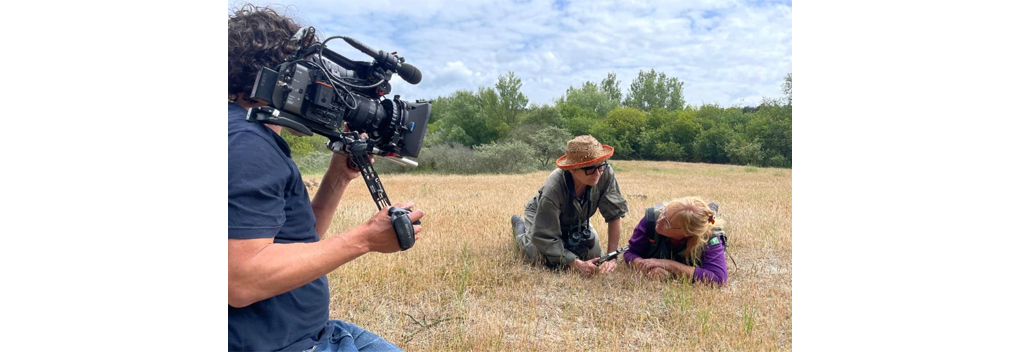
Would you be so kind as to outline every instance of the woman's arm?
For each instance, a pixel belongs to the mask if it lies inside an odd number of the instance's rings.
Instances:
[[[629,248],[624,254],[624,258],[627,263],[631,263],[635,260],[641,258],[643,254],[647,252],[649,245],[649,239],[646,234],[645,225],[645,218],[642,218],[634,229],[632,236],[629,241]]]
[[[724,285],[727,280],[727,271],[725,259],[725,247],[721,244],[716,244],[708,247],[702,255],[701,266],[696,268],[675,261],[663,259],[653,259],[653,267],[657,265],[662,267],[671,273],[691,277],[696,281],[700,281],[706,283],[713,283],[719,285]]]
[[[695,275],[696,268],[674,261],[666,259],[656,259],[656,263],[658,264],[671,273],[678,276],[684,276],[689,277]]]
[[[707,283],[714,283],[718,285],[724,285],[728,279],[728,272],[726,264],[725,251],[725,246],[721,244],[717,244],[708,246],[703,253],[701,263],[701,267],[695,269],[693,275],[695,280],[701,281]]]

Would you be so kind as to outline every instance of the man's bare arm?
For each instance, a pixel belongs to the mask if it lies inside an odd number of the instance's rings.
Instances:
[[[312,209],[316,219],[315,228],[321,239],[325,236],[331,224],[339,203],[346,189],[351,182],[360,175],[359,171],[351,169],[347,167],[347,158],[345,155],[334,153],[329,166],[323,177],[320,187],[311,202]]]
[[[386,207],[367,221],[350,230],[314,243],[273,243],[273,238],[249,239],[228,239],[228,305],[236,307],[243,307],[297,288],[314,280],[368,252],[392,253],[400,250]],[[422,218],[425,214],[420,210],[415,210],[408,215],[412,222]],[[416,240],[422,228],[416,224],[413,228]],[[413,203],[395,205],[405,208],[413,208]]]

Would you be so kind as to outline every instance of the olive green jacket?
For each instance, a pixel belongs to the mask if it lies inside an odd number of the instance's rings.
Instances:
[[[620,190],[611,164],[600,178],[596,187],[586,186],[587,196],[582,194],[580,202],[575,195],[573,180],[569,172],[559,169],[552,172],[543,186],[529,202],[538,202],[532,228],[528,229],[533,243],[540,254],[545,256],[548,264],[555,265],[566,265],[578,257],[564,247],[563,238],[573,228],[584,226],[586,220],[594,215],[596,207],[593,203],[598,202],[597,208],[607,223],[625,216],[628,210],[627,203]]]

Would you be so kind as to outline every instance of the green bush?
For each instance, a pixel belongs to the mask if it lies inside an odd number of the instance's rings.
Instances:
[[[476,148],[475,159],[473,165],[473,173],[525,173],[535,171],[539,169],[540,165],[539,161],[534,157],[536,153],[535,149],[523,142],[515,141],[504,142],[482,145]]]
[[[312,151],[304,155],[294,155],[293,159],[302,175],[323,174],[328,168],[333,152],[316,151]]]
[[[563,154],[566,143],[573,137],[566,129],[550,126],[545,126],[529,124],[519,126],[512,131],[509,136],[509,140],[517,140],[533,148],[535,152],[534,157],[542,168],[547,168],[552,167],[555,160]]]
[[[444,144],[434,146],[422,149],[419,159],[419,166],[417,172],[455,173],[459,174],[470,173],[475,157],[475,152],[471,149],[459,144],[450,145]]]
[[[792,166],[790,162],[784,156],[780,155],[774,155],[767,160],[767,166],[772,167],[791,168]]]
[[[291,155],[296,158],[304,156],[314,152],[329,152],[325,145],[328,140],[326,137],[316,134],[311,136],[304,137],[293,134],[287,129],[283,129],[280,135],[287,143],[291,151]]]
[[[791,168],[792,164],[789,159],[784,156],[780,153],[774,150],[766,150],[764,154],[764,165],[770,167]]]
[[[732,164],[745,165],[749,165],[760,166],[763,157],[760,143],[754,142],[747,143],[739,140],[732,140],[723,147]]]

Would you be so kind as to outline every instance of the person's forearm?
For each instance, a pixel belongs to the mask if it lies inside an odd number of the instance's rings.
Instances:
[[[619,242],[620,236],[622,229],[622,218],[618,218],[608,223],[608,238],[607,253],[615,251],[619,248]]]
[[[665,263],[664,268],[671,273],[675,275],[682,276],[687,276],[689,277],[694,275],[694,269],[696,268],[671,260],[663,259],[661,260]]]
[[[292,290],[304,285],[369,252],[368,244],[357,239],[365,237],[366,228],[360,225],[348,231],[318,242],[310,243],[269,243],[245,263],[233,263],[228,272],[231,306],[242,307]]]
[[[325,173],[320,187],[311,203],[314,215],[316,219],[315,228],[320,238],[325,236],[331,224],[337,208],[344,193],[351,180],[345,178],[342,168],[346,168],[346,162],[335,162],[331,161],[330,167]]]

